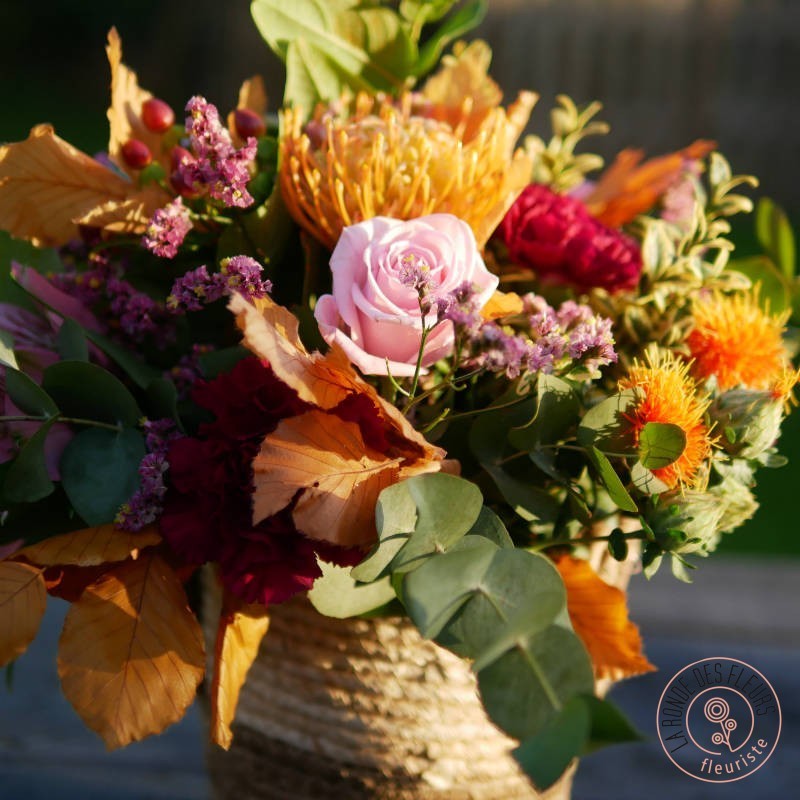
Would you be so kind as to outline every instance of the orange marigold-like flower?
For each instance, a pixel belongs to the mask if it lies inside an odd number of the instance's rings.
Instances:
[[[507,111],[497,106],[486,114],[472,138],[465,140],[446,122],[432,118],[432,109],[416,109],[410,94],[398,101],[359,94],[352,116],[338,116],[319,106],[313,120],[304,127],[302,113],[293,109],[283,111],[280,178],[282,194],[292,216],[307,232],[332,249],[344,227],[377,216],[410,219],[438,212],[450,213],[468,222],[482,246],[524,186],[529,182],[531,163],[521,151],[514,152],[515,143],[526,124],[536,98],[532,93],[523,93]]]
[[[717,292],[698,298],[694,303],[692,313],[694,325],[686,341],[693,362],[692,373],[700,381],[715,375],[719,388],[724,391],[740,384],[753,389],[767,390],[784,377],[784,371],[790,365],[782,338],[782,332],[788,318],[788,313],[771,314],[760,307],[757,289],[752,292],[727,295]]]
[[[640,433],[646,424],[651,422],[668,423],[681,427],[686,437],[686,445],[682,454],[671,464],[653,470],[653,474],[668,487],[673,488],[679,484],[694,487],[699,482],[701,465],[711,454],[712,442],[709,429],[705,422],[705,413],[710,400],[698,396],[695,382],[689,373],[690,365],[679,361],[672,355],[652,356],[648,354],[646,363],[635,361],[627,376],[619,382],[619,389],[638,389],[636,400],[625,416],[632,423],[635,443],[638,447]]]

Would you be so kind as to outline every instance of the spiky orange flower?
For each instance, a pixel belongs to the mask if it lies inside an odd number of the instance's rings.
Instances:
[[[451,213],[469,223],[482,246],[521,190],[529,182],[531,163],[521,151],[514,152],[515,143],[528,119],[536,97],[526,92],[506,111],[498,106],[487,113],[470,141],[463,140],[449,124],[418,113],[409,94],[398,102],[359,94],[352,116],[335,116],[329,109],[319,108],[313,120],[304,128],[301,112],[289,109],[283,113],[280,178],[282,195],[293,218],[310,234],[332,249],[344,227],[377,216],[410,219],[438,212]]]
[[[719,387],[724,391],[738,385],[754,389],[766,390],[782,379],[789,362],[782,338],[782,332],[788,318],[788,313],[773,315],[759,307],[758,289],[751,292],[728,295],[716,292],[695,300],[692,313],[694,326],[686,341],[693,361],[692,373],[700,381],[715,375]]]
[[[648,355],[645,364],[635,360],[627,375],[619,383],[619,389],[637,389],[639,396],[633,407],[626,415],[633,427],[634,439],[637,447],[640,433],[647,423],[654,422],[675,424],[682,429],[686,437],[686,446],[679,458],[665,467],[652,470],[653,474],[668,487],[673,488],[679,484],[693,487],[699,482],[701,466],[711,453],[712,442],[709,429],[703,419],[710,400],[698,396],[696,384],[689,374],[689,364],[681,362],[671,355]]]

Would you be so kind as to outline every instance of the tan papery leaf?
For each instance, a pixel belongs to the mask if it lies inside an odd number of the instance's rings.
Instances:
[[[119,234],[138,235],[145,232],[155,211],[167,205],[171,198],[162,188],[155,184],[150,184],[122,201],[111,200],[96,207],[75,221],[79,224],[102,229],[109,232]]]
[[[59,644],[58,669],[64,693],[86,725],[101,736],[110,750],[159,732],[180,719],[193,701],[204,672],[204,649],[202,631],[188,604],[182,584],[173,570],[161,557],[151,552],[116,567],[87,588],[68,612]]]
[[[133,138],[141,141],[148,146],[155,160],[161,161],[163,166],[169,167],[168,154],[162,154],[162,135],[149,130],[141,120],[141,105],[153,96],[149,91],[143,89],[139,86],[136,74],[122,62],[122,43],[116,28],[111,27],[106,48],[111,74],[111,97],[107,115],[109,123],[109,139],[108,152],[111,159],[125,171],[130,171],[121,155],[121,147],[129,140]]]
[[[46,606],[46,590],[41,570],[26,564],[6,561],[0,563],[0,668],[15,659],[24,652],[37,634]]]
[[[625,592],[606,583],[597,575],[587,561],[566,556],[557,560],[556,565],[566,586],[568,612],[575,631],[586,647],[594,665],[596,677],[617,680],[656,669],[643,654],[641,638],[637,626],[629,620]]]
[[[15,558],[21,557],[34,564],[41,566],[54,566],[69,565],[81,567],[87,567],[125,560],[129,558],[136,559],[143,548],[161,543],[161,536],[155,526],[150,526],[136,533],[132,533],[115,528],[113,522],[56,536],[26,547],[15,554]]]
[[[235,295],[228,306],[237,317],[237,325],[243,333],[245,346],[268,363],[278,378],[297,392],[301,399],[322,409],[331,409],[353,394],[365,395],[371,400],[388,426],[399,434],[398,452],[404,459],[404,476],[410,476],[412,467],[418,472],[436,471],[445,451],[430,444],[406,419],[398,409],[385,401],[374,388],[358,375],[341,349],[335,345],[325,356],[318,353],[308,353],[299,338],[298,321],[289,311],[268,298],[257,300],[254,305],[240,295]]]
[[[401,458],[389,458],[366,445],[358,425],[320,411],[311,411],[304,414],[283,420],[274,432],[266,437],[253,463],[254,473],[253,519],[255,523],[284,509],[298,491],[303,490],[294,506],[292,514],[297,529],[311,538],[345,546],[365,544],[375,539],[374,509],[380,492],[398,480]]]
[[[228,594],[224,601],[218,625],[215,647],[215,669],[210,691],[211,712],[210,735],[212,741],[227,750],[230,746],[233,738],[231,729],[239,699],[240,692],[250,668],[258,653],[260,644],[269,627],[269,616],[265,606],[256,604],[244,605]]]
[[[137,191],[134,185],[58,137],[50,125],[40,125],[33,128],[27,140],[0,147],[0,227],[16,237],[29,240],[38,245],[62,245],[77,236],[76,220],[80,219],[99,206],[113,202],[124,202]]]

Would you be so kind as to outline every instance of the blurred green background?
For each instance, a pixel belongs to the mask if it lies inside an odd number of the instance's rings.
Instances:
[[[488,18],[474,35],[488,39],[495,53],[493,74],[511,97],[519,88],[532,88],[543,95],[532,121],[532,130],[543,134],[556,93],[565,92],[581,103],[601,99],[613,132],[595,147],[607,157],[625,146],[643,147],[651,154],[677,149],[695,138],[715,138],[737,172],[753,172],[761,178],[761,191],[771,196],[800,224],[800,183],[794,170],[799,155],[795,132],[800,126],[800,105],[796,101],[796,75],[800,73],[800,2],[787,0],[490,0]],[[261,40],[250,19],[248,0],[118,0],[114,3],[49,0],[46,4],[4,3],[0,41],[0,141],[23,140],[34,123],[51,122],[59,135],[90,154],[103,150],[107,141],[108,68],[104,48],[107,31],[114,24],[122,36],[125,62],[138,72],[141,84],[180,110],[191,95],[201,93],[224,110],[234,105],[241,80],[259,72],[265,79],[273,110],[279,105],[284,70]],[[778,470],[761,470],[757,495],[762,506],[754,520],[724,540],[721,550],[800,555],[791,499],[800,484],[800,412],[788,420],[780,445],[791,465]],[[756,252],[752,218],[737,220],[734,236],[743,254]]]

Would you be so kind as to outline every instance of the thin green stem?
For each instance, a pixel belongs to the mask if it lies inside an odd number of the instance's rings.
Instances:
[[[553,547],[570,545],[585,544],[589,544],[602,541],[609,541],[611,537],[609,534],[604,536],[564,537],[551,539],[528,546],[526,549],[532,552],[539,552]],[[622,533],[623,539],[638,540],[642,540],[646,538],[644,530],[631,533]]]
[[[47,422],[51,420],[68,424],[81,425],[91,427],[95,427],[120,432],[123,428],[121,425],[80,418],[68,417],[59,415],[54,417],[27,415],[18,415],[14,416],[0,416],[0,422],[23,422],[27,421],[36,422]]]

